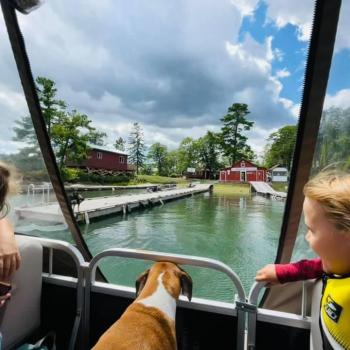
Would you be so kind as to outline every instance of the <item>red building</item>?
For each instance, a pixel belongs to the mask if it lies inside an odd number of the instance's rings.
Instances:
[[[77,164],[70,163],[69,166],[74,167],[85,168],[91,170],[106,170],[122,172],[134,171],[128,168],[128,156],[126,153],[119,151],[113,151],[97,146],[92,146],[87,159],[82,161]]]
[[[258,181],[262,181],[267,182],[267,168],[259,167],[251,162],[246,160],[242,159],[231,166],[220,171],[220,182],[241,182]]]

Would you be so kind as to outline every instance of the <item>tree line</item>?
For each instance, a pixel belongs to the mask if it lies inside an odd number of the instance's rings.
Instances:
[[[229,166],[243,158],[257,163],[261,166],[270,167],[277,164],[290,168],[292,160],[297,129],[296,125],[287,125],[270,134],[265,147],[263,159],[259,161],[256,155],[248,143],[246,133],[254,126],[254,122],[248,119],[249,111],[247,103],[233,103],[228,109],[226,114],[220,119],[221,129],[217,132],[209,131],[203,136],[196,139],[189,137],[184,138],[176,150],[169,150],[167,146],[158,142],[146,147],[142,127],[139,123],[135,122],[127,138],[119,137],[115,140],[114,147],[118,150],[128,152],[129,163],[134,165],[137,173],[152,174],[156,173],[165,176],[180,176],[194,170],[196,174],[206,178],[215,178],[220,169]],[[57,98],[57,89],[53,80],[43,77],[37,77],[36,82],[37,92],[50,139],[60,170],[64,171],[69,163],[78,163],[82,160],[87,158],[91,145],[102,146],[107,135],[92,126],[92,122],[87,115],[74,109],[70,110],[65,101]],[[344,153],[350,143],[350,139],[344,131],[349,129],[349,110],[331,109],[324,113],[323,120],[321,124],[319,140],[315,156],[315,163],[320,167],[332,160],[344,157]],[[16,163],[21,163],[21,168],[32,170],[42,168],[41,156],[30,116],[19,118],[15,123],[13,140],[25,142],[26,146],[11,158]]]

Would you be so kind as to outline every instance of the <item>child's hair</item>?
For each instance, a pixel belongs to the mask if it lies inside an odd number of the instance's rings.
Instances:
[[[303,191],[305,196],[320,203],[324,210],[327,216],[339,230],[350,231],[350,174],[344,172],[334,171],[323,171],[318,174],[307,182]]]
[[[15,167],[9,164],[0,161],[0,218],[4,218],[7,214],[9,209],[7,204],[6,199],[8,195],[18,193],[19,186],[20,180],[18,173]]]

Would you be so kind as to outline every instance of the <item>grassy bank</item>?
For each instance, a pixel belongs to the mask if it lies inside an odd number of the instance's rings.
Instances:
[[[181,178],[177,178],[167,177],[155,175],[137,175],[134,179],[130,181],[130,185],[132,181],[135,184],[149,183],[160,184],[187,184],[188,180]]]
[[[274,182],[270,184],[272,188],[276,191],[281,192],[287,192],[288,185],[289,184],[285,182],[281,183],[277,182]]]
[[[234,183],[230,184],[215,184],[213,190],[214,194],[223,195],[249,195],[250,193],[250,185],[248,184]]]

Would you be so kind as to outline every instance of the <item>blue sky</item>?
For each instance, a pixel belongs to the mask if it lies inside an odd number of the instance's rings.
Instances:
[[[285,125],[297,122],[314,0],[300,1],[297,6],[289,0],[169,0],[165,1],[119,0],[76,0],[77,11],[72,11],[69,0],[49,0],[40,9],[27,16],[19,15],[34,75],[46,76],[56,82],[60,98],[66,100],[69,106],[87,114],[92,120],[94,126],[108,134],[107,147],[119,136],[127,137],[133,122],[138,122],[142,125],[147,146],[159,141],[174,150],[184,137],[199,138],[209,130],[216,131],[220,130],[220,119],[232,103],[247,103],[250,110],[249,118],[256,123],[248,135],[250,145],[260,155],[270,133]],[[0,153],[11,153],[23,145],[12,140],[14,121],[27,112],[2,17],[0,23],[0,43],[0,112],[6,123],[1,130]],[[348,74],[350,39],[345,28],[346,18],[350,18],[350,4],[344,1],[337,38],[334,60],[325,107],[334,105],[344,108],[350,107],[350,78]]]

